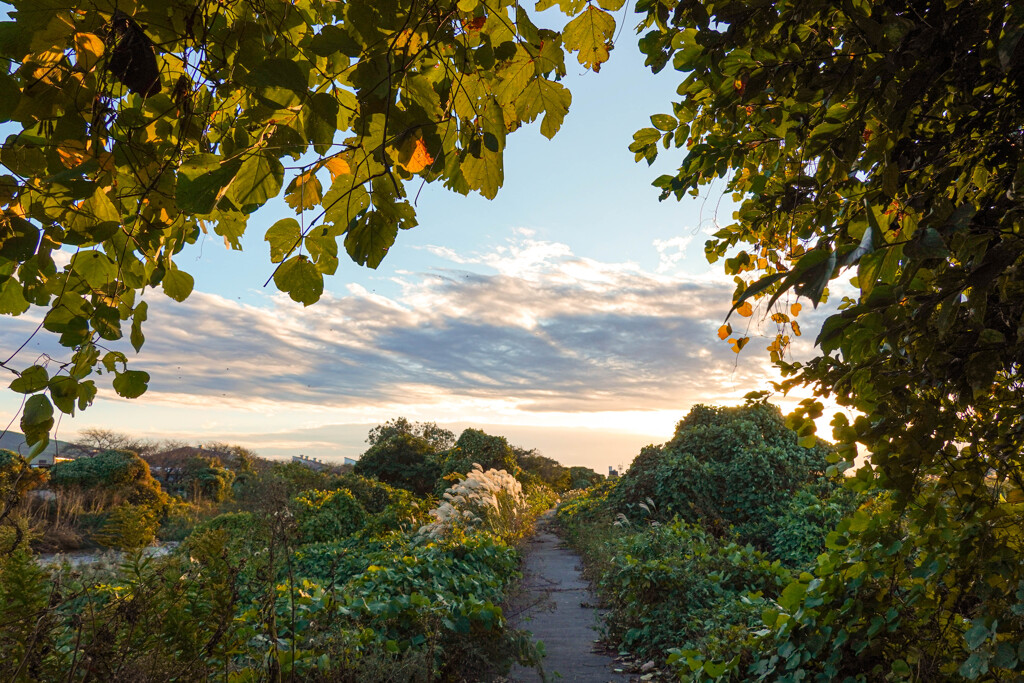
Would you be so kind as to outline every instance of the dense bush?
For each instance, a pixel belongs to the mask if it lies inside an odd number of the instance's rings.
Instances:
[[[743,542],[750,542],[763,549],[770,547],[776,528],[775,523],[795,491],[809,483],[823,481],[829,449],[823,440],[810,449],[799,446],[797,434],[787,428],[779,408],[765,403],[733,408],[697,406],[678,425],[673,439],[661,447],[647,447],[633,463],[611,496],[611,500],[618,510],[636,518],[642,510],[639,504],[651,499],[661,518],[668,519],[676,515],[722,534],[733,528]]]
[[[320,543],[333,541],[349,535],[361,529],[366,520],[366,512],[353,495],[347,490],[341,489],[332,491],[314,490],[304,492],[293,498],[291,507],[297,524],[298,543]]]
[[[122,550],[137,550],[150,545],[155,540],[159,523],[157,515],[150,506],[123,503],[111,511],[100,530],[93,538],[102,545]]]
[[[789,579],[789,572],[762,552],[719,538],[681,520],[669,524],[650,527],[625,528],[595,551],[606,553],[609,564],[596,585],[613,609],[607,621],[623,646],[646,657],[660,657],[671,647],[699,648],[718,640],[729,640],[749,627],[760,623],[760,611],[743,599],[751,592],[771,598],[777,597]]]
[[[55,464],[50,470],[50,482],[53,487],[67,489],[76,489],[96,498],[107,499],[113,503],[126,502],[158,507],[164,504],[167,498],[160,486],[151,476],[148,464],[133,452],[112,450],[90,457],[80,457],[74,460]]]
[[[440,473],[432,445],[423,438],[404,433],[398,433],[374,445],[361,456],[354,467],[355,474],[376,478],[393,486],[409,490],[419,495],[428,495],[433,492]]]
[[[187,461],[184,468],[184,475],[182,484],[190,500],[197,501],[207,501],[218,503],[225,501],[232,494],[232,485],[235,478],[235,472],[223,466],[219,459],[205,456],[194,456]]]
[[[467,475],[475,464],[486,470],[504,470],[515,476],[520,470],[515,452],[505,437],[490,435],[478,429],[466,429],[460,435],[453,448],[441,456],[442,476],[454,473]]]

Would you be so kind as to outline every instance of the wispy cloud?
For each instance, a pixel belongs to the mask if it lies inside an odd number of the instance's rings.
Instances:
[[[623,414],[627,411],[678,411],[680,416],[695,402],[735,401],[771,375],[764,353],[754,350],[738,358],[715,335],[731,302],[732,284],[719,278],[704,280],[670,274],[673,259],[685,249],[688,239],[667,240],[656,245],[664,266],[651,273],[631,263],[609,263],[578,257],[564,244],[536,240],[528,231],[487,254],[454,256],[438,248],[432,253],[448,262],[426,273],[400,275],[398,295],[388,298],[354,285],[305,309],[282,296],[268,297],[261,305],[241,304],[213,294],[196,292],[182,305],[151,292],[146,348],[132,364],[152,374],[149,402],[265,412],[298,411],[345,416],[342,421],[379,421],[402,411],[420,419],[492,421],[547,424],[541,415]],[[14,350],[34,325],[18,320],[0,330],[0,347]],[[49,337],[39,337],[21,354],[25,363],[41,352],[58,353]]]

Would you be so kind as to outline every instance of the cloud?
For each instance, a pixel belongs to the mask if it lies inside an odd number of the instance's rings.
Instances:
[[[354,284],[306,309],[277,294],[256,305],[238,303],[213,294],[196,292],[182,305],[150,291],[145,348],[131,364],[153,376],[146,400],[186,406],[210,406],[257,411],[303,410],[309,415],[343,410],[350,420],[379,421],[407,409],[420,419],[456,420],[495,416],[667,410],[685,411],[692,403],[732,400],[761,385],[769,372],[766,357],[755,345],[739,359],[715,336],[731,301],[732,283],[648,272],[631,263],[609,263],[578,257],[564,244],[539,241],[526,231],[490,253],[450,258],[445,250],[432,250],[436,257],[448,259],[429,272],[399,275],[400,294],[388,299]],[[0,331],[0,348],[16,349],[34,325],[17,319]],[[18,359],[27,364],[41,352],[63,357],[50,336],[37,336]],[[668,263],[686,247],[686,240],[674,239],[656,245]]]
[[[686,250],[693,239],[693,235],[687,235],[683,236],[678,236],[665,240],[656,239],[653,243],[655,248],[659,254],[659,263],[657,267],[657,272],[662,273],[671,272],[677,269],[680,263],[686,255]]]

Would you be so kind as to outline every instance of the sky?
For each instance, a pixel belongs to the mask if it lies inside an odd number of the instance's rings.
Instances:
[[[101,427],[144,437],[239,443],[271,458],[301,454],[336,461],[361,454],[369,427],[399,416],[453,428],[477,427],[570,465],[626,467],[643,445],[670,440],[675,425],[695,403],[732,405],[777,377],[764,352],[775,325],[749,318],[752,341],[738,358],[716,334],[730,306],[734,283],[704,259],[703,244],[716,225],[731,223],[733,206],[719,186],[682,202],[660,201],[651,181],[679,165],[681,152],[666,151],[653,166],[635,162],[627,148],[635,130],[649,125],[649,115],[669,111],[680,75],[669,70],[656,76],[647,71],[628,28],[598,75],[572,66],[566,82],[574,99],[562,130],[549,142],[534,123],[509,136],[505,157],[505,183],[496,200],[461,196],[434,185],[423,186],[416,204],[419,226],[402,234],[377,271],[344,260],[319,303],[305,309],[264,284],[272,273],[264,230],[292,211],[277,201],[251,217],[241,252],[227,250],[217,235],[206,236],[178,257],[178,266],[196,276],[195,293],[184,303],[175,303],[157,290],[147,290],[146,344],[137,356],[127,347],[131,367],[151,373],[150,391],[131,402],[117,397],[101,377],[99,395],[91,408],[60,421],[56,437],[72,441],[81,429]],[[5,358],[22,344],[42,318],[39,310],[0,324],[0,350]],[[17,357],[27,365],[44,353],[64,356],[54,339],[38,334]],[[0,391],[0,417],[15,420],[20,396]],[[801,318],[806,334],[796,354],[808,354],[820,313]],[[791,408],[797,398],[778,401]]]

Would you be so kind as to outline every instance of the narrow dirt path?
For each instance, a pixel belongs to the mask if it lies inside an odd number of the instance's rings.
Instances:
[[[550,528],[553,521],[553,511],[542,516],[535,535],[530,541],[525,555],[521,591],[515,602],[521,611],[511,618],[513,626],[531,631],[535,639],[543,642],[546,649],[544,668],[548,680],[584,683],[626,683],[630,676],[612,671],[613,659],[594,651],[598,634],[598,610],[593,606],[597,601],[579,572],[580,558],[563,544]],[[534,683],[542,680],[537,671],[516,665],[510,673],[510,680],[519,683]]]

